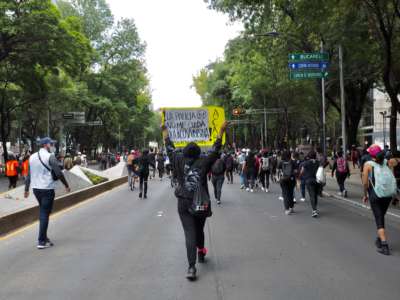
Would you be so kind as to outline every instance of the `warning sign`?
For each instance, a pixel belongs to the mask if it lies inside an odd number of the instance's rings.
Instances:
[[[209,107],[189,108],[163,108],[162,122],[168,129],[170,138],[174,143],[176,147],[183,147],[190,142],[196,142],[201,147],[211,147],[216,140],[220,129],[225,120],[224,109],[220,107],[210,106]],[[225,142],[225,136],[222,141]]]

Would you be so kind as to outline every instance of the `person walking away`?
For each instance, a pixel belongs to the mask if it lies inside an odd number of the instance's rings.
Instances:
[[[212,166],[211,170],[212,176],[212,182],[214,189],[214,195],[219,206],[221,203],[221,198],[222,188],[225,178],[225,173],[226,167],[223,158],[220,158],[216,160]]]
[[[56,180],[60,180],[64,185],[67,193],[71,192],[69,186],[59,166],[59,164],[56,158],[52,152],[54,142],[49,138],[47,137],[40,140],[41,149],[37,152],[31,155],[29,162],[29,172],[25,184],[25,198],[29,198],[29,188],[32,187],[35,196],[39,204],[39,232],[37,248],[40,249],[44,249],[53,246],[47,234],[49,222],[49,217],[52,211],[55,195]]]
[[[14,154],[10,153],[9,153],[7,162],[6,163],[6,177],[8,178],[9,182],[9,190],[16,188],[18,179],[19,165],[19,164]]]
[[[347,191],[345,188],[345,181],[350,175],[349,165],[345,158],[344,159],[343,151],[338,151],[337,156],[337,158],[334,163],[332,170],[332,179],[334,176],[336,170],[336,177],[339,188],[339,195],[345,197],[347,197]]]
[[[272,182],[276,183],[277,181],[277,170],[278,162],[276,153],[273,153],[272,157],[270,159],[271,173],[270,171],[271,177]]]
[[[178,212],[183,228],[185,236],[188,264],[189,265],[186,277],[189,281],[197,279],[196,260],[196,247],[197,249],[197,255],[199,263],[204,263],[207,252],[204,243],[204,228],[206,220],[206,216],[197,216],[191,213],[190,209],[193,203],[194,195],[193,188],[199,188],[199,183],[209,196],[207,180],[207,175],[211,169],[215,161],[219,158],[219,154],[222,144],[222,137],[226,129],[228,123],[226,121],[222,126],[211,152],[205,157],[200,157],[201,151],[200,147],[194,142],[188,143],[181,153],[175,151],[175,147],[168,134],[168,129],[163,125],[162,132],[168,155],[173,166],[173,173],[178,183],[175,191],[175,195],[178,200]],[[209,217],[212,214],[210,206],[207,210]]]
[[[269,188],[270,168],[270,159],[268,155],[268,152],[265,151],[262,156],[260,162],[259,174],[262,187],[260,188],[267,193],[269,192]]]
[[[300,201],[303,202],[305,202],[306,194],[306,185],[304,177],[304,175],[300,175],[301,173],[299,175],[300,187],[301,197]],[[305,162],[308,158],[309,157],[304,157],[304,154],[301,153],[300,157],[299,170],[299,172],[302,168]]]
[[[225,157],[226,175],[227,179],[227,183],[233,184],[233,177],[234,163],[234,159],[232,154],[231,153],[227,153],[227,154]]]
[[[133,149],[127,157],[126,161],[126,165],[128,173],[128,183],[129,187],[132,191],[134,190],[133,173],[133,162],[135,158],[134,154],[134,150]]]
[[[156,150],[151,148],[150,151],[149,156],[150,162],[154,163],[152,164],[156,166],[157,166],[157,159]],[[156,168],[153,168],[150,170],[150,174],[149,178],[151,179],[155,178],[156,174]]]
[[[365,163],[363,174],[364,197],[363,198],[364,203],[370,202],[371,209],[374,216],[377,228],[377,237],[375,242],[378,252],[384,255],[390,255],[390,250],[388,245],[386,232],[385,229],[385,216],[391,202],[397,191],[396,181],[392,171],[389,167],[395,167],[398,161],[394,160],[387,161],[385,158],[385,153],[380,146],[374,144],[369,147],[367,151],[371,155],[372,160]]]
[[[291,215],[294,211],[294,190],[296,183],[295,168],[296,170],[295,162],[291,158],[291,153],[285,150],[282,154],[282,159],[278,166],[278,170],[280,170],[282,174],[280,181],[281,188],[282,192],[284,206],[286,215]]]
[[[159,174],[159,178],[161,182],[162,181],[164,170],[165,169],[164,162],[164,156],[161,152],[157,154],[156,160],[157,168]]]
[[[149,154],[149,150],[145,149],[142,153],[142,154],[139,158],[135,159],[133,163],[138,165],[139,183],[139,198],[142,198],[147,199],[148,184],[149,172],[149,166],[151,166],[155,169],[155,165],[150,160]]]
[[[352,145],[351,155],[352,165],[353,163],[353,168],[359,167],[359,162],[360,154],[358,150],[355,145]]]
[[[256,161],[254,153],[250,150],[249,151],[248,156],[247,156],[243,167],[243,171],[246,175],[247,180],[246,191],[253,193],[254,191],[255,181],[257,172],[256,171]]]
[[[239,170],[240,180],[240,189],[244,189],[245,188],[247,184],[245,168],[244,168],[246,157],[245,153],[245,149],[242,149],[242,150],[239,156],[238,157]]]
[[[315,218],[319,216],[317,208],[318,204],[318,192],[320,188],[316,178],[316,174],[321,163],[317,159],[316,152],[312,151],[308,155],[309,159],[305,161],[300,172],[300,176],[304,178],[307,190],[310,198],[310,202],[312,207],[312,217]]]

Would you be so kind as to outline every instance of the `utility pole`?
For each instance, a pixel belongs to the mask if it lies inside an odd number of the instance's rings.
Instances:
[[[268,140],[267,123],[267,115],[266,106],[266,102],[265,93],[263,97],[264,103],[264,143],[266,144],[262,144],[265,146],[266,149],[268,146]]]
[[[345,96],[344,87],[343,66],[343,52],[342,47],[343,46],[339,45],[339,61],[340,77],[340,81],[341,101],[341,112],[342,132],[342,143],[343,147],[344,157],[347,158],[347,149],[346,128],[346,115]]]
[[[321,84],[322,100],[322,143],[323,153],[326,158],[326,117],[325,90],[325,80],[324,75],[321,80]],[[325,52],[324,51],[324,47],[323,40],[321,40],[321,53]]]

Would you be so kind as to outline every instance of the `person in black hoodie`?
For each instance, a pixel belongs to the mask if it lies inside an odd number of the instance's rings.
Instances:
[[[142,156],[139,157],[133,161],[133,164],[138,166],[138,170],[140,182],[140,189],[139,198],[142,198],[142,195],[146,200],[147,198],[148,183],[149,173],[149,166],[155,167],[154,163],[152,162],[150,157],[149,156],[149,150],[145,149],[146,150],[143,150]]]
[[[175,190],[175,195],[178,200],[178,211],[184,231],[186,243],[187,255],[189,266],[186,277],[189,280],[194,280],[197,278],[196,261],[196,247],[197,250],[199,264],[205,262],[205,257],[207,250],[204,246],[204,226],[206,221],[206,217],[197,217],[188,212],[193,200],[193,192],[190,192],[186,185],[191,183],[185,180],[188,170],[195,169],[199,170],[199,181],[208,194],[207,174],[209,173],[215,161],[219,158],[222,145],[222,136],[226,129],[228,123],[225,122],[221,128],[217,139],[212,149],[206,157],[200,157],[201,149],[196,143],[191,142],[183,149],[183,153],[179,153],[175,151],[175,147],[168,134],[168,129],[162,125],[163,136],[168,156],[173,167],[173,175],[177,181],[177,186]]]

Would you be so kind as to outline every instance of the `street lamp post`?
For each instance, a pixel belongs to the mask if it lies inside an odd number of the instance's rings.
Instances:
[[[382,128],[383,134],[383,143],[385,148],[386,144],[386,125],[387,111],[380,112],[381,116],[382,114],[383,122],[383,130]]]

